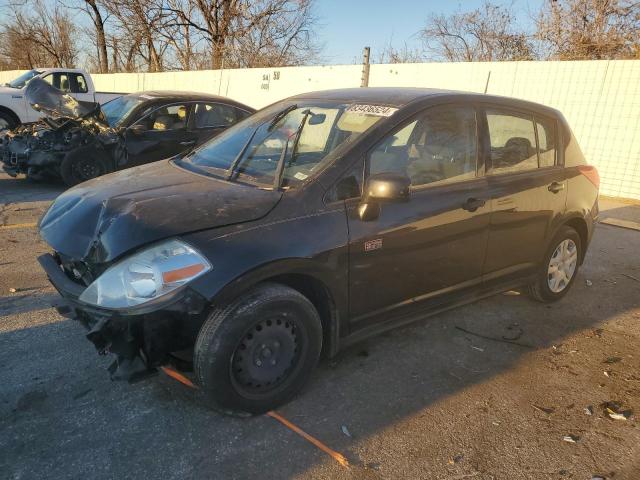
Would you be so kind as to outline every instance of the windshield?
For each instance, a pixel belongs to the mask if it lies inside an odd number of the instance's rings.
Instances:
[[[188,155],[179,163],[186,167],[225,178],[231,178],[265,187],[273,187],[278,171],[278,164],[283,161],[280,186],[286,188],[302,182],[319,171],[334,159],[367,130],[385,116],[395,112],[396,108],[367,109],[362,106],[333,101],[302,101],[295,103],[289,99],[274,105],[248,118]],[[229,170],[235,165],[233,177]]]
[[[34,69],[26,72],[21,75],[15,79],[5,85],[7,86],[18,89],[22,88],[34,77],[43,73]]]
[[[117,127],[123,124],[124,122],[135,108],[139,105],[144,102],[144,99],[134,95],[126,95],[105,103],[101,108],[105,116],[108,123],[111,127]]]

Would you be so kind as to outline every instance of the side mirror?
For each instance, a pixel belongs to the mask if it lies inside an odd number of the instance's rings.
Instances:
[[[407,202],[410,197],[410,188],[411,180],[406,176],[393,173],[380,173],[370,176],[366,183],[362,202],[359,206],[358,210],[361,220],[368,221],[378,218],[380,213],[381,203],[402,202]]]
[[[411,182],[408,177],[400,174],[392,173],[380,173],[370,176],[365,186],[364,199],[365,203],[376,202],[405,202],[409,200],[410,192],[410,186]]]

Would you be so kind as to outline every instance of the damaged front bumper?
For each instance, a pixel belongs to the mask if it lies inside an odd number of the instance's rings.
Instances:
[[[61,315],[79,321],[88,330],[87,337],[95,346],[99,354],[114,354],[116,358],[108,369],[113,380],[126,380],[132,382],[143,378],[155,372],[155,367],[168,363],[170,353],[192,348],[200,327],[205,320],[206,302],[204,298],[188,288],[177,291],[168,298],[140,307],[119,311],[95,307],[77,300],[86,287],[71,280],[63,270],[57,258],[50,254],[44,254],[37,258],[53,285],[64,299],[56,308]]]

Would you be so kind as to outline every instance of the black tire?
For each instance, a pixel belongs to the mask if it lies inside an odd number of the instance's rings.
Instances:
[[[60,175],[66,185],[70,187],[91,179],[107,174],[111,171],[110,164],[111,164],[109,155],[105,151],[94,148],[80,148],[68,153],[62,161],[60,165]]]
[[[11,130],[17,127],[20,123],[18,118],[14,115],[9,112],[4,110],[0,110],[0,131],[5,130]]]
[[[577,276],[582,256],[582,250],[581,239],[576,230],[568,226],[562,226],[553,238],[546,253],[535,283],[531,284],[528,289],[530,296],[537,301],[545,303],[549,303],[557,301],[564,297],[570,289]],[[574,272],[568,283],[564,287],[561,291],[557,292],[552,291],[549,285],[549,275],[548,271],[551,259],[557,247],[566,240],[572,240],[577,248],[577,259]]]
[[[202,327],[196,341],[194,351],[194,369],[197,384],[202,388],[207,404],[222,413],[240,416],[265,413],[291,400],[303,387],[317,364],[322,346],[322,326],[318,313],[310,301],[296,290],[280,284],[266,283],[259,285],[223,309],[214,310]]]

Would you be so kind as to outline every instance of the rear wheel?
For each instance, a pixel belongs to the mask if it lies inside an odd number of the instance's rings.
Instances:
[[[64,182],[68,186],[72,186],[103,175],[110,172],[109,163],[109,156],[102,150],[80,148],[67,154],[61,163],[60,168],[60,174]]]
[[[322,342],[322,327],[317,311],[308,299],[295,290],[280,284],[266,283],[258,286],[224,309],[214,311],[203,326],[197,338],[194,353],[194,366],[197,383],[203,388],[208,403],[216,409],[228,414],[242,415],[263,413],[290,401],[304,385],[319,359]]]
[[[573,283],[578,271],[581,254],[581,243],[579,234],[571,227],[563,226],[556,235],[550,245],[539,273],[536,282],[529,287],[530,295],[536,300],[547,303],[559,300],[566,294]]]

